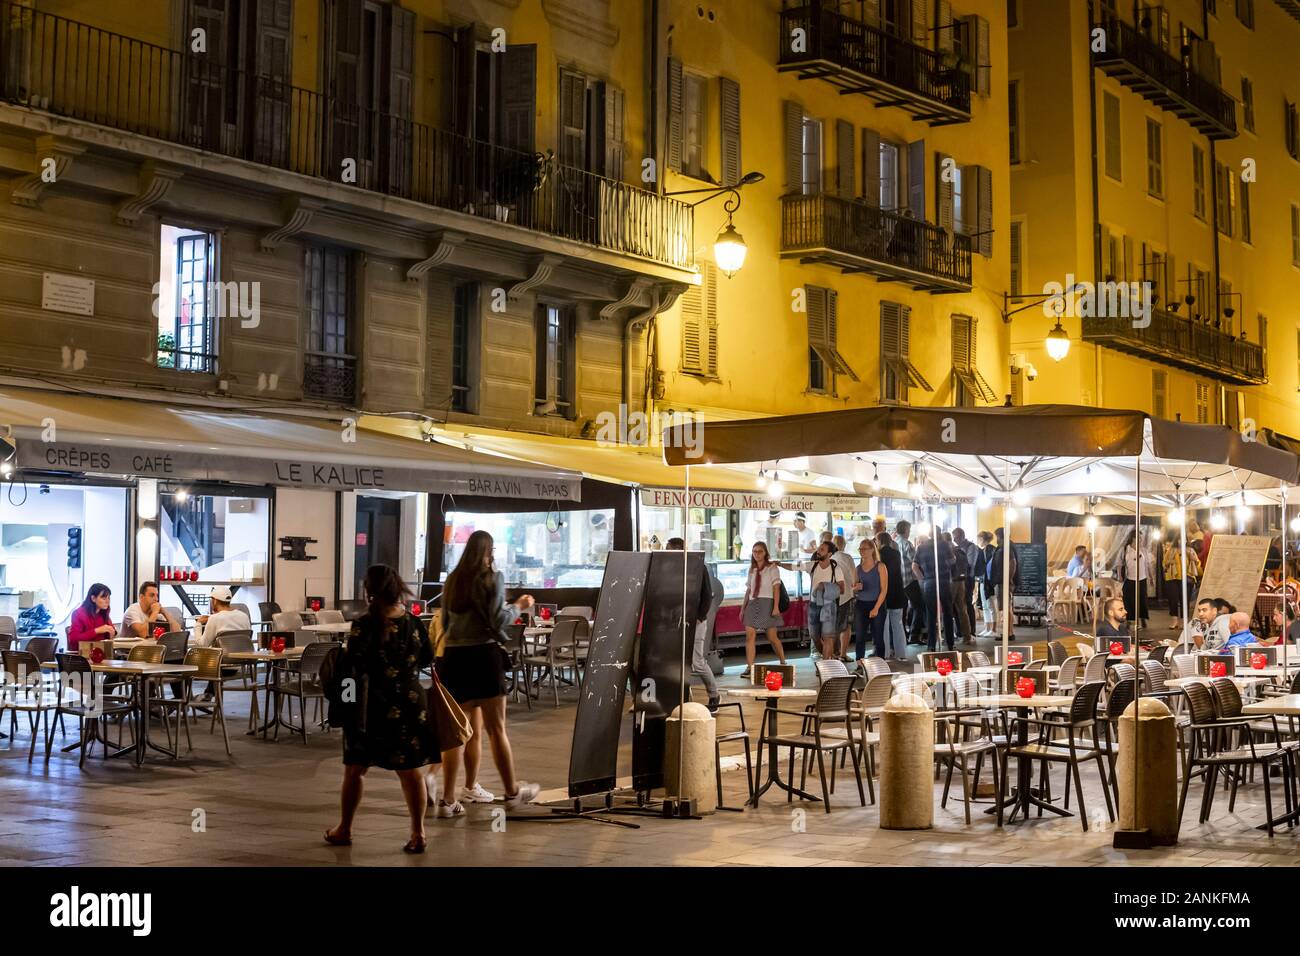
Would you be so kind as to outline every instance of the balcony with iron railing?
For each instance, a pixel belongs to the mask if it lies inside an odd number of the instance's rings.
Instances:
[[[559,164],[550,153],[526,153],[475,140],[390,113],[351,104],[265,76],[228,68],[205,59],[0,0],[0,101],[307,176],[500,222],[673,268],[690,269],[693,263],[693,211],[688,204],[591,172]]]
[[[1215,328],[1200,319],[1185,317],[1163,310],[1152,309],[1149,325],[1141,326],[1130,316],[1086,317],[1082,319],[1082,339],[1142,358],[1156,361],[1225,382],[1240,384],[1264,384],[1268,380],[1263,346]]]
[[[1212,140],[1230,139],[1237,136],[1236,101],[1212,80],[1166,50],[1158,41],[1119,17],[1102,11],[1092,28],[1104,30],[1104,48],[1097,50],[1094,44],[1092,58],[1096,66],[1149,101],[1178,116]]]
[[[782,257],[831,264],[848,273],[865,273],[907,284],[916,289],[936,294],[969,291],[972,283],[971,239],[909,215],[872,206],[862,200],[852,200],[826,194],[808,195],[788,195],[782,198]]]
[[[959,66],[946,67],[940,54],[844,14],[822,0],[813,0],[781,12],[781,47],[777,63],[780,71],[797,73],[800,79],[824,79],[847,93],[863,93],[881,106],[899,106],[915,119],[936,126],[970,121],[971,115],[970,78]]]

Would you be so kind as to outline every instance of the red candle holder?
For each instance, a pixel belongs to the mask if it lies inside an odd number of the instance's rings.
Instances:
[[[1109,651],[1111,655],[1119,656],[1123,654],[1124,648],[1122,642],[1116,641],[1112,641],[1109,646]]]
[[[551,612],[549,608],[542,608],[539,612],[539,616],[542,620],[546,621],[550,620],[552,616]]]
[[[199,574],[197,570],[193,570],[189,572],[189,582],[197,582],[199,578]]]
[[[270,648],[274,654],[279,654],[285,650],[286,644],[285,639],[281,637],[274,637],[270,643]]]
[[[410,612],[417,617],[423,613],[423,606],[421,602],[417,601],[411,603],[410,608]]]
[[[1212,661],[1209,666],[1209,676],[1216,678],[1226,676],[1227,669],[1225,661]]]
[[[161,638],[165,632],[164,628],[160,626],[155,626],[152,633],[153,638],[156,640]]]
[[[91,649],[89,658],[92,663],[99,664],[103,662],[105,658],[103,650],[97,646]]]
[[[936,670],[939,675],[944,676],[948,676],[953,671],[953,662],[947,658],[941,658],[936,663]]]
[[[783,683],[783,675],[778,671],[770,671],[766,673],[764,680],[765,687],[770,691],[781,691]]]
[[[318,600],[312,600],[310,608],[313,612],[317,612],[321,610],[322,606],[321,602]]]
[[[1021,677],[1016,682],[1015,688],[1018,695],[1022,698],[1028,699],[1034,696],[1036,689],[1036,683],[1032,678],[1026,677]]]
[[[1250,665],[1252,669],[1261,670],[1267,666],[1267,656],[1261,653],[1256,653],[1251,655],[1250,660]]]

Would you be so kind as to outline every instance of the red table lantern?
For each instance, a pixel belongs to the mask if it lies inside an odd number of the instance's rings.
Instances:
[[[1023,654],[1018,651],[1009,651],[1007,657],[1008,664],[1017,665],[1024,663]]]
[[[322,606],[322,602],[318,599],[313,599],[311,602],[310,608],[313,612],[317,612],[321,610]]]
[[[410,610],[411,614],[418,616],[423,613],[423,604],[419,601],[413,601],[410,606]]]
[[[1267,656],[1261,653],[1255,653],[1250,656],[1250,665],[1252,669],[1261,670],[1267,666]]]
[[[93,664],[99,664],[103,662],[105,658],[103,650],[99,647],[93,647],[90,652],[90,659]]]
[[[189,582],[197,582],[199,578],[199,574],[197,570],[191,570],[189,573]]]
[[[165,632],[165,629],[161,626],[155,626],[152,633],[153,638],[157,640],[161,638]]]
[[[948,676],[953,671],[953,662],[947,658],[941,658],[936,663],[936,671],[941,676]]]
[[[270,647],[273,653],[278,654],[282,653],[285,649],[286,645],[285,638],[278,636],[271,638]]]
[[[548,622],[551,618],[552,614],[549,608],[544,607],[540,609],[538,616],[543,620]]]
[[[770,691],[781,691],[783,683],[783,676],[781,672],[777,671],[768,671],[765,676],[764,681],[765,687]]]
[[[1027,699],[1034,696],[1036,689],[1036,683],[1033,678],[1027,677],[1021,677],[1017,679],[1015,686],[1016,692],[1020,697]]]
[[[1227,669],[1225,661],[1212,661],[1209,666],[1209,676],[1216,678],[1226,676]]]
[[[1109,653],[1112,655],[1119,656],[1123,654],[1124,647],[1121,641],[1112,641],[1109,646]]]

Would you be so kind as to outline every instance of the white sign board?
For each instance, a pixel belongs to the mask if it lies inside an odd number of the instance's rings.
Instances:
[[[94,315],[94,298],[95,284],[93,280],[71,275],[47,272],[43,273],[42,301],[42,309],[52,311],[84,315]]]
[[[1271,539],[1267,536],[1229,535],[1219,533],[1213,535],[1197,598],[1223,598],[1239,610],[1249,614],[1253,612]]]
[[[870,513],[872,509],[872,498],[850,495],[790,494],[775,498],[756,492],[722,491],[691,489],[689,496],[681,489],[642,488],[640,494],[642,506],[677,508],[686,507],[765,511],[781,511],[802,512],[806,514],[827,512],[842,513]]]

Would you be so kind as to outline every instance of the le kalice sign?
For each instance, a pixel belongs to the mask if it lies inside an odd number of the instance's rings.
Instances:
[[[581,501],[581,486],[579,480],[543,479],[534,475],[383,466],[219,455],[88,444],[23,442],[19,444],[19,467],[184,480],[225,480],[296,488],[345,491],[378,489],[564,501]]]
[[[659,507],[678,508],[684,507],[768,511],[773,510],[812,513],[835,512],[840,513],[871,512],[871,499],[867,497],[847,495],[786,495],[775,499],[757,492],[744,492],[693,490],[688,494],[676,489],[641,489],[641,504],[645,507]]]

